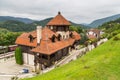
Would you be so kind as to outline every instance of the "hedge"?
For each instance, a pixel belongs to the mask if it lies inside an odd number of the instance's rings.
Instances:
[[[16,63],[22,65],[23,64],[23,60],[22,51],[20,47],[17,47],[15,51],[15,57]]]

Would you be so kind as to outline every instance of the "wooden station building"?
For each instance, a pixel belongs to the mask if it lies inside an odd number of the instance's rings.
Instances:
[[[23,54],[23,58],[24,64],[32,65],[37,66],[39,64],[44,66],[45,67],[51,66],[53,64],[57,61],[61,59],[62,57],[67,55],[71,49],[77,47],[75,46],[79,45],[79,42],[81,38],[79,34],[77,32],[73,31],[71,31],[69,30],[69,26],[72,24],[64,18],[61,14],[62,13],[58,12],[58,15],[48,22],[46,26],[45,27],[37,26],[37,29],[35,31],[29,32],[24,33],[19,36],[16,41],[16,44],[22,48]]]

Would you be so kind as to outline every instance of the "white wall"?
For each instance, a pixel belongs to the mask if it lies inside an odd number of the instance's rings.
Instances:
[[[24,64],[31,65],[33,66],[34,64],[34,55],[32,55],[27,53],[23,53],[23,58]]]

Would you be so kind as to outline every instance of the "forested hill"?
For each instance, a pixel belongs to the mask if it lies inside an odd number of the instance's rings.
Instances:
[[[120,14],[116,14],[118,15],[115,15],[103,18],[99,19],[93,21],[92,23],[88,24],[88,26],[93,27],[97,27],[107,22],[116,20],[116,19],[120,18]]]
[[[35,29],[35,25],[30,24],[26,24],[22,22],[10,20],[3,22],[0,23],[0,28],[4,28],[10,31],[17,32],[26,31],[30,31]]]
[[[27,18],[14,17],[8,16],[0,16],[0,22],[2,22],[10,20],[18,21],[26,23],[31,23],[35,21],[36,20],[34,20]]]
[[[26,31],[24,32],[35,30],[37,25],[40,25],[44,27],[52,18],[48,18],[40,21],[35,21],[31,23],[27,24],[23,22],[11,20],[6,21],[2,22],[0,22],[0,28],[4,28],[10,31],[17,32]],[[72,25],[73,26],[77,26],[81,27],[81,25],[75,23],[70,21]],[[83,26],[82,28],[84,28]]]

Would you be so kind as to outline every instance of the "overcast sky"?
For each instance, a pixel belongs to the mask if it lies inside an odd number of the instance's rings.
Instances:
[[[61,11],[62,15],[69,20],[70,20],[77,23],[89,23],[94,20],[97,19],[113,15],[118,14],[120,13],[120,0],[0,0],[0,16],[11,16],[20,17],[24,17],[37,20],[41,20],[49,17],[53,17],[57,15],[58,11]]]

